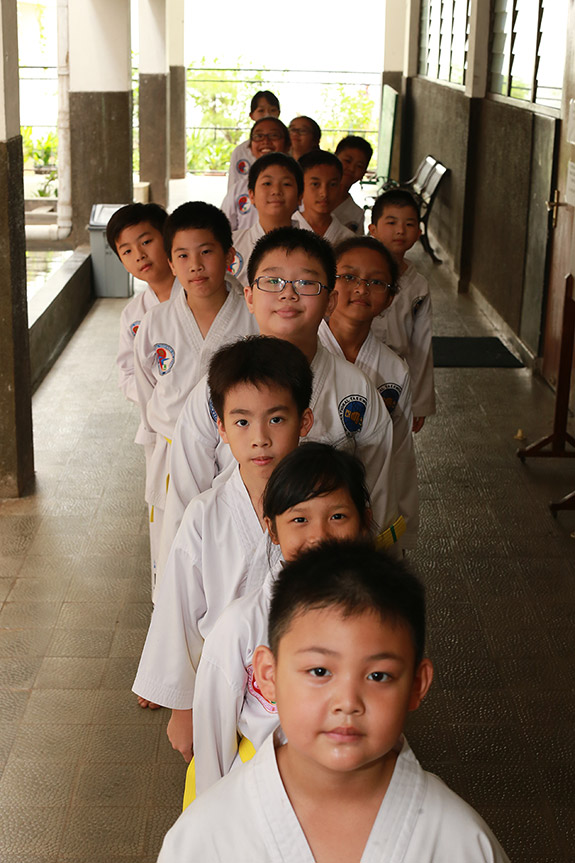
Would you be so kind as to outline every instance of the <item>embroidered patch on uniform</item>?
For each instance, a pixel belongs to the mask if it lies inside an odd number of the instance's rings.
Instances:
[[[218,416],[216,411],[213,405],[211,398],[209,398],[208,403],[209,410],[211,417],[216,425],[218,420]]]
[[[338,407],[339,415],[346,432],[353,434],[361,431],[362,426],[367,404],[367,399],[360,395],[354,394],[346,397],[340,402]]]
[[[248,195],[244,194],[240,195],[237,201],[237,207],[239,211],[242,215],[247,213],[251,208],[251,204]]]
[[[261,704],[268,713],[277,714],[277,706],[266,699],[262,693],[254,676],[253,667],[250,665],[247,669],[248,678],[247,685],[248,692]]]
[[[397,404],[403,388],[400,385],[392,383],[386,383],[377,388],[384,401],[389,413],[392,414]]]
[[[420,296],[415,298],[412,304],[412,315],[415,316],[419,310],[423,303],[425,298],[424,296]]]
[[[244,175],[248,173],[250,166],[250,164],[245,160],[240,160],[237,164],[237,170],[239,174]]]
[[[135,337],[136,334],[138,330],[139,326],[141,322],[139,320],[132,322],[132,323],[129,328],[133,337]]]
[[[170,372],[173,366],[175,359],[175,350],[170,346],[163,343],[158,343],[154,347],[160,375],[164,375]]]
[[[231,265],[226,270],[236,277],[243,267],[243,256],[237,251],[235,251],[235,256],[233,261]]]

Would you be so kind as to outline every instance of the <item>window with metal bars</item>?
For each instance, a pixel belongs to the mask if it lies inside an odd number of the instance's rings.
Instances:
[[[567,0],[494,0],[492,8],[489,92],[549,107],[560,108],[566,43]]]
[[[419,75],[463,85],[466,77],[469,28],[469,0],[421,0],[419,48]]]

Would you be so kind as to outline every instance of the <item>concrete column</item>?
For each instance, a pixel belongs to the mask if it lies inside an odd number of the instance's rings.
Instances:
[[[31,488],[34,475],[31,400],[31,385],[28,328],[26,279],[22,148],[19,124],[18,45],[16,0],[2,0],[0,7],[0,340],[2,359],[0,366],[0,498],[18,497]]]
[[[186,70],[184,62],[184,0],[170,0],[167,8],[168,16],[167,20],[169,73],[169,127],[170,149],[170,168],[169,175],[172,180],[186,177]]]
[[[139,136],[140,158],[140,181],[150,182],[150,200],[166,206],[168,199],[168,182],[170,174],[169,91],[166,0],[140,0],[139,9],[139,32],[140,64],[139,87]]]
[[[73,239],[77,244],[88,241],[86,227],[93,203],[130,203],[133,196],[132,171],[132,119],[130,37],[130,0],[73,0],[69,5],[70,61],[70,135],[72,178]]]

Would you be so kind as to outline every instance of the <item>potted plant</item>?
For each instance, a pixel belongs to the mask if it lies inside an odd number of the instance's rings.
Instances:
[[[56,158],[58,141],[56,133],[50,131],[45,138],[37,138],[30,150],[30,155],[33,161],[35,174],[50,174],[56,171]]]

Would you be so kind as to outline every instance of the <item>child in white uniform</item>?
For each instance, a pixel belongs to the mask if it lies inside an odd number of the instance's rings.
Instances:
[[[345,241],[336,248],[338,302],[328,322],[322,321],[319,332],[323,346],[358,366],[373,382],[382,396],[393,421],[393,451],[399,512],[406,520],[406,531],[402,538],[402,548],[414,548],[416,544],[419,516],[417,476],[412,434],[411,390],[408,366],[396,353],[380,341],[372,332],[373,324],[389,305],[397,291],[398,270],[393,256],[381,243],[372,237],[355,237]]]
[[[373,153],[373,149],[367,140],[359,136],[350,135],[342,139],[336,147],[335,154],[341,161],[343,169],[343,173],[337,205],[333,211],[335,216],[356,235],[360,236],[365,234],[364,222],[365,218],[365,212],[354,200],[350,193],[351,187],[357,182],[361,181],[367,169]]]
[[[247,175],[254,159],[250,149],[250,141],[247,140],[236,146],[232,152],[230,159],[230,166],[228,174],[228,191],[238,180]],[[280,114],[280,104],[275,94],[268,90],[260,90],[252,97],[250,107],[250,118],[254,124],[257,120],[269,117],[279,118]]]
[[[290,145],[289,133],[286,126],[277,118],[268,117],[257,121],[251,129],[249,146],[252,159],[251,164],[259,157],[271,152],[288,152]],[[257,219],[257,212],[250,202],[248,191],[248,167],[246,173],[239,175],[230,187],[221,205],[229,220],[233,231],[249,228]]]
[[[329,152],[317,149],[310,152],[301,157],[300,163],[304,176],[303,210],[295,215],[295,219],[300,227],[314,232],[323,237],[334,245],[353,235],[333,214],[336,205],[343,173],[342,165],[338,158]]]
[[[206,373],[210,357],[223,343],[254,332],[255,328],[242,299],[232,285],[226,283],[226,270],[233,258],[230,227],[224,214],[214,206],[201,202],[190,202],[176,209],[166,222],[164,229],[165,245],[173,275],[177,276],[184,289],[167,302],[150,310],[140,324],[134,344],[134,357],[137,391],[144,431],[154,442],[154,448],[147,465],[146,486],[146,500],[150,506],[152,567],[155,572],[166,492],[169,479],[169,449],[177,419],[184,401],[199,379]],[[152,596],[157,587],[153,577]]]
[[[272,586],[283,564],[279,563],[268,575],[264,584],[234,602],[224,611],[206,640],[198,670],[194,698],[194,744],[195,788],[187,781],[184,806],[236,766],[247,760],[278,725],[277,708],[263,697],[253,674],[252,657],[257,644],[267,644],[267,623]],[[280,546],[283,560],[289,562],[306,549],[325,539],[357,539],[363,534],[369,536],[371,517],[363,467],[356,457],[323,444],[304,443],[286,457],[274,471],[266,487],[263,500],[263,511],[271,541]]]
[[[258,561],[259,584],[263,583],[268,567],[268,561],[262,503],[264,488],[276,464],[298,445],[299,439],[307,434],[314,420],[309,405],[311,393],[311,372],[303,353],[287,342],[260,336],[242,340],[218,352],[210,363],[209,381],[219,432],[239,464],[229,478],[191,501],[185,513],[167,562],[133,689],[140,697],[173,709],[167,733],[173,745],[189,762],[192,750],[192,709],[195,675],[204,640],[222,612],[231,601],[245,592],[247,570]]]
[[[374,331],[378,337],[407,361],[410,371],[412,387],[413,429],[417,433],[423,426],[426,416],[435,413],[435,399],[432,344],[432,315],[431,298],[427,281],[405,257],[405,253],[414,245],[421,233],[419,225],[419,208],[413,196],[407,190],[393,189],[382,194],[374,204],[369,232],[383,243],[394,256],[398,264],[400,274],[398,295],[382,316],[374,322]]]
[[[384,541],[394,542],[392,527],[398,516],[393,467],[393,430],[391,418],[375,387],[360,369],[325,350],[318,342],[318,329],[324,316],[331,314],[337,298],[333,291],[336,273],[335,259],[331,245],[313,232],[291,228],[282,228],[267,234],[258,241],[249,261],[246,299],[262,334],[284,338],[300,347],[310,362],[314,378],[311,406],[315,417],[311,438],[355,453],[364,463],[376,523]],[[172,476],[166,504],[166,520],[160,560],[165,561],[186,505],[192,497],[210,487],[216,476],[233,461],[228,447],[218,444],[217,430],[210,409],[209,392],[205,378],[194,390],[186,402],[176,427],[172,449]]]
[[[232,274],[241,281],[246,279],[248,261],[257,240],[266,233],[279,227],[298,226],[291,218],[299,205],[303,191],[303,176],[300,166],[292,157],[282,153],[270,153],[259,158],[250,169],[248,180],[248,192],[251,204],[257,210],[258,220],[251,227],[233,232],[233,241],[235,256],[231,268]]]
[[[208,860],[212,863],[312,863],[316,861],[342,861],[421,863],[460,861],[467,863],[509,863],[507,856],[483,819],[438,778],[422,769],[402,735],[407,713],[418,708],[432,681],[432,665],[424,656],[425,606],[423,586],[402,564],[360,543],[336,542],[318,546],[285,566],[274,586],[268,625],[269,648],[260,644],[253,655],[254,675],[263,698],[276,705],[281,727],[267,738],[252,760],[216,783],[188,807],[165,838],[158,863]]]

